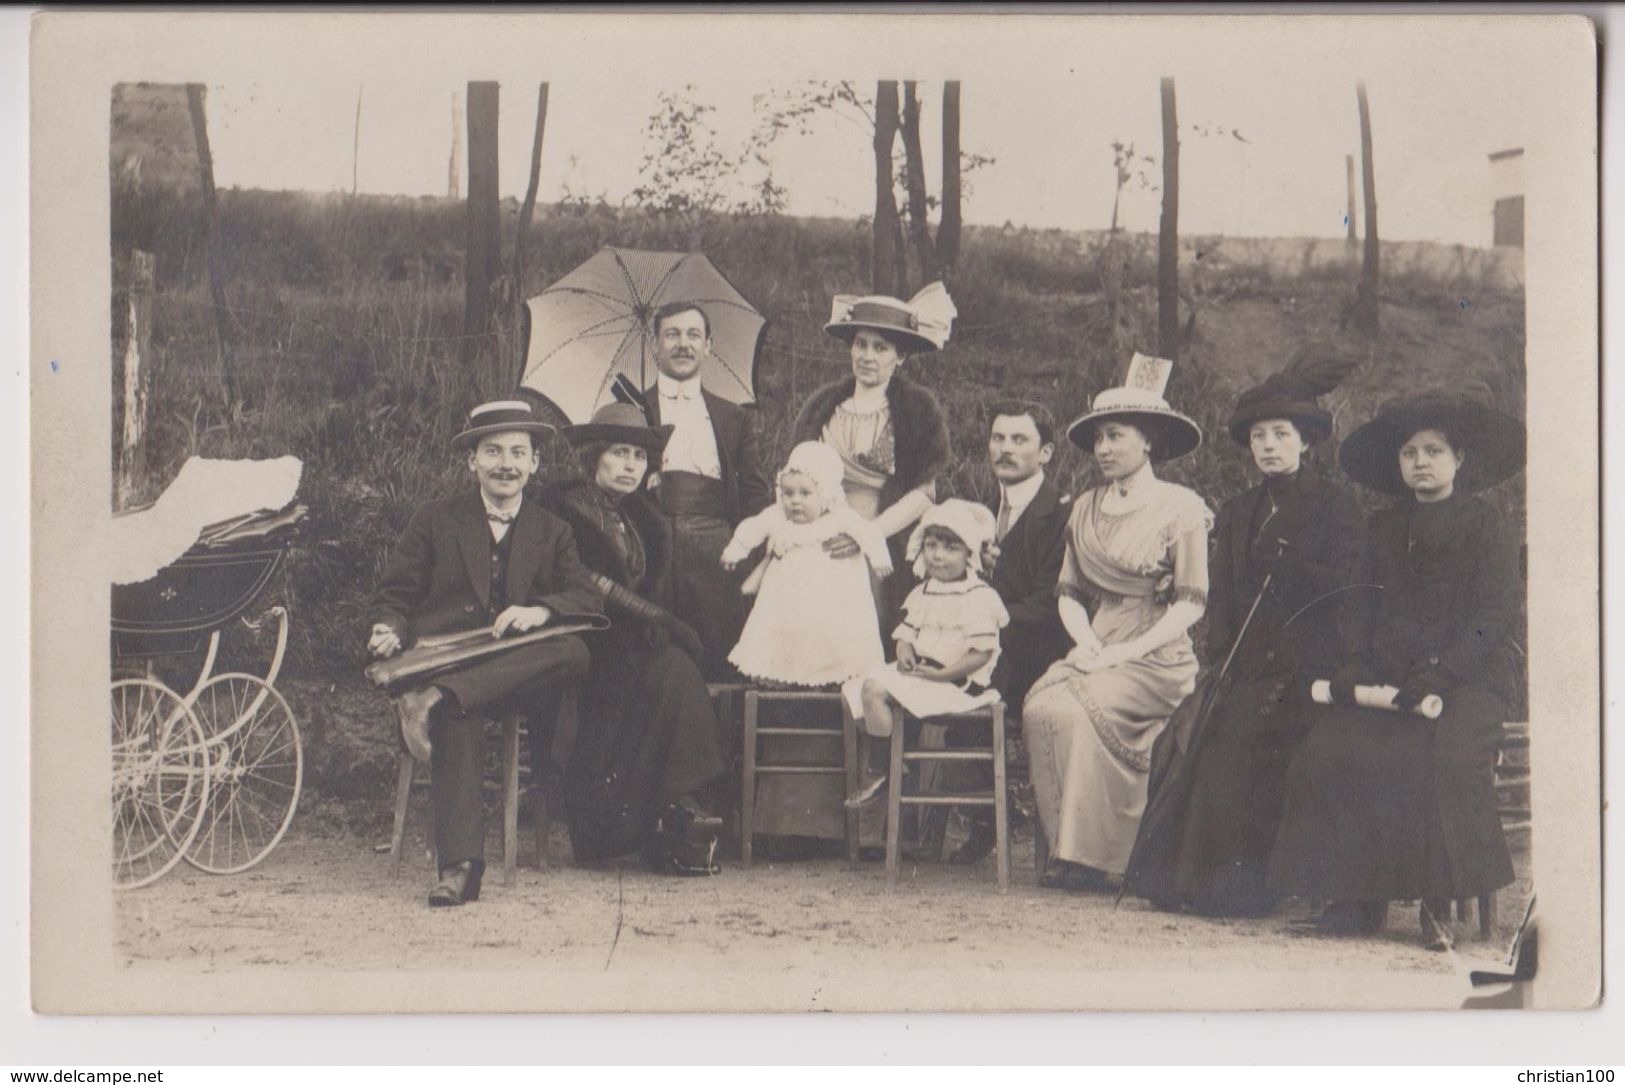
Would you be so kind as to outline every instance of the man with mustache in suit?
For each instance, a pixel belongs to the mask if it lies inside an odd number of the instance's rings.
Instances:
[[[988,505],[996,514],[996,537],[988,555],[989,583],[999,593],[1011,620],[1001,633],[1001,654],[992,682],[1011,712],[1018,713],[1028,689],[1071,645],[1060,621],[1055,592],[1065,552],[1065,531],[1072,504],[1046,476],[1044,469],[1054,455],[1055,420],[1041,404],[1005,400],[989,408],[988,462],[998,483],[998,494]],[[974,864],[986,856],[994,845],[994,828],[989,807],[962,808],[971,829],[968,838],[950,857],[951,863]],[[966,766],[979,778],[969,784],[971,790],[992,790],[990,765]],[[985,737],[949,732],[948,745],[985,745]]]
[[[478,491],[429,503],[415,512],[393,550],[372,605],[369,653],[383,659],[424,637],[488,627],[494,638],[540,629],[557,615],[601,614],[602,601],[578,555],[570,528],[535,500],[524,501],[524,487],[540,465],[535,435],[549,427],[535,420],[528,403],[502,400],[476,407],[453,446],[464,452]],[[428,898],[429,907],[458,906],[478,899],[484,867],[484,823],[480,789],[485,758],[483,719],[493,712],[520,708],[535,721],[550,721],[564,693],[585,678],[590,662],[586,645],[575,636],[559,636],[484,657],[433,677],[432,683],[401,694],[397,700],[402,740],[414,759],[431,762],[435,844],[439,881]]]
[[[752,413],[702,388],[701,372],[713,349],[708,315],[699,304],[679,301],[666,304],[654,313],[651,324],[659,373],[655,386],[643,392],[651,424],[675,427],[663,453],[655,492],[663,513],[671,520],[675,535],[673,611],[700,634],[704,649],[703,671],[712,679],[726,677],[731,669],[726,660],[742,628],[744,608],[739,588],[741,577],[721,569],[720,556],[739,521],[764,509],[773,498],[763,467]]]

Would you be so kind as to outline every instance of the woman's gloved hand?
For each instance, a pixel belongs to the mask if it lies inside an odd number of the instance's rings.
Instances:
[[[1331,698],[1334,704],[1351,706],[1356,703],[1354,690],[1363,672],[1362,660],[1354,659],[1344,662],[1336,671],[1330,681]]]
[[[669,636],[670,642],[686,654],[697,664],[702,663],[704,655],[704,646],[699,634],[692,626],[673,615],[661,627]]]
[[[1430,660],[1412,668],[1394,699],[1395,706],[1404,711],[1413,710],[1426,696],[1443,694],[1451,684],[1448,672],[1440,665]]]

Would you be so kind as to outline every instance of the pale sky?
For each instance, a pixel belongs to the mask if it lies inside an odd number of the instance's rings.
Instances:
[[[1519,117],[1517,83],[1538,74],[1510,69],[1491,53],[1468,53],[1465,61],[1389,48],[1378,65],[1338,49],[1336,34],[1302,41],[1216,41],[1212,53],[1156,65],[1134,64],[1109,49],[1024,66],[963,56],[953,66],[963,85],[962,148],[997,159],[974,175],[964,217],[974,223],[1093,229],[1109,225],[1114,183],[1110,143],[1119,139],[1161,159],[1159,75],[1176,77],[1181,128],[1181,232],[1241,236],[1342,236],[1346,201],[1345,155],[1360,153],[1354,77],[1368,71],[1382,237],[1489,245],[1492,201],[1489,153],[1535,140]],[[349,191],[356,94],[363,94],[358,185],[363,192],[444,195],[452,134],[452,101],[466,80],[448,69],[353,72],[339,63],[308,67],[299,79],[210,81],[209,112],[217,182],[224,186]],[[525,190],[538,79],[550,78],[551,97],[543,155],[541,200],[552,202],[569,189],[618,203],[635,187],[646,122],[661,88],[680,89],[684,78],[625,79],[606,64],[562,71],[556,62],[529,71],[478,71],[502,82],[500,149],[502,194],[519,197]],[[809,136],[784,136],[774,158],[775,177],[788,187],[790,213],[850,217],[872,209],[872,160],[867,131],[832,115]],[[742,70],[700,62],[692,72],[692,99],[715,106],[721,147],[734,148],[753,125],[752,95],[792,81],[763,79]],[[930,189],[938,189],[941,82],[922,81],[926,101],[922,131]],[[1132,189],[1125,194],[1120,220],[1129,229],[1156,229],[1161,195]],[[1238,130],[1246,140],[1196,134],[1198,124]],[[858,77],[825,65],[819,78]]]

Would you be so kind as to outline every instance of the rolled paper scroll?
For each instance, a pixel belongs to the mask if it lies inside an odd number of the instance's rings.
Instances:
[[[1399,711],[1393,701],[1399,692],[1396,687],[1389,685],[1372,686],[1357,684],[1354,688],[1355,702],[1360,707],[1393,711]],[[1439,695],[1431,694],[1423,698],[1411,711],[1428,719],[1438,719],[1443,711],[1443,700]],[[1312,700],[1318,704],[1328,705],[1332,703],[1331,682],[1323,679],[1312,682],[1310,691]]]

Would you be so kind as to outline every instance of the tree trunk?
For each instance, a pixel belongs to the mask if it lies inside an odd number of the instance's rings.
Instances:
[[[498,132],[499,86],[496,82],[468,82],[467,89],[468,149],[468,197],[466,206],[465,263],[465,313],[462,344],[462,361],[466,366],[491,347],[492,285],[500,270],[500,223],[498,201]]]
[[[123,381],[123,424],[117,478],[115,509],[127,508],[140,491],[146,472],[146,429],[149,395],[152,381],[150,343],[152,320],[152,302],[156,261],[153,254],[136,250],[131,255]]]
[[[901,253],[898,243],[900,226],[893,188],[893,163],[892,150],[898,128],[898,86],[896,81],[881,80],[877,85],[874,144],[876,187],[871,274],[871,288],[876,294],[895,290]]]
[[[1356,295],[1352,316],[1356,328],[1372,338],[1378,333],[1379,248],[1372,137],[1367,93],[1364,80],[1357,81],[1357,98],[1360,118],[1365,218],[1363,259],[1361,279]]]
[[[1358,245],[1355,170],[1353,155],[1346,155],[1347,194],[1346,231],[1346,244],[1348,249],[1352,250]]]
[[[539,88],[536,123],[532,149],[528,184],[516,226],[512,266],[512,326],[515,336],[512,355],[514,363],[512,372],[505,376],[505,384],[517,385],[523,374],[525,344],[519,330],[523,326],[519,318],[525,295],[524,278],[525,244],[537,197],[549,91],[549,84],[543,81]]]
[[[536,121],[530,165],[529,181],[517,222],[512,274],[516,307],[519,299],[523,297],[524,242],[534,211],[539,184],[539,178],[550,84],[542,82],[539,89]]]
[[[448,199],[459,199],[461,195],[459,164],[462,157],[462,132],[463,120],[455,90],[452,96],[452,144],[448,170]]]
[[[923,154],[919,124],[919,108],[917,96],[917,81],[905,81],[904,86],[904,100],[901,131],[905,154],[906,184],[909,233],[912,239],[921,284],[930,283],[939,277],[937,254],[929,231],[926,183],[923,168]]]
[[[1178,299],[1178,156],[1179,150],[1174,79],[1162,78],[1161,83],[1163,142],[1163,194],[1159,241],[1158,274],[1159,340],[1161,357],[1177,361],[1179,342]]]
[[[362,109],[362,101],[364,89],[364,85],[358,89],[358,94],[354,125],[352,164],[352,198],[356,195],[358,187],[359,137]]]
[[[942,210],[938,229],[936,252],[945,276],[951,276],[957,265],[961,238],[960,104],[961,84],[957,79],[944,83],[942,134]]]
[[[205,239],[206,267],[213,311],[214,344],[222,397],[229,413],[236,401],[230,354],[225,296],[219,270],[218,212],[205,110],[205,86],[196,83],[187,85],[187,95],[199,164],[200,184],[204,204],[206,235]]]

